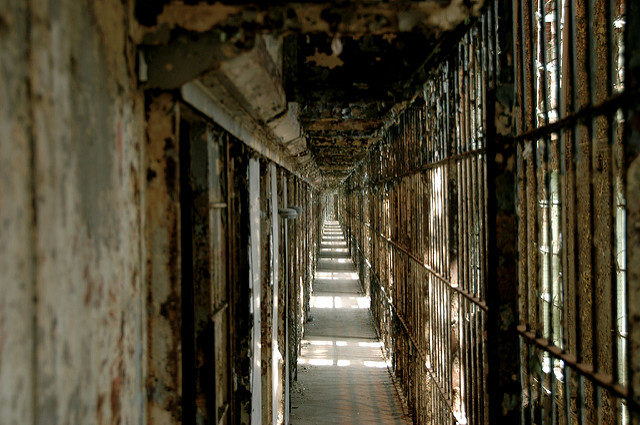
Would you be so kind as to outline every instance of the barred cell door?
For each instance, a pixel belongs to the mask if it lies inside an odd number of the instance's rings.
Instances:
[[[220,129],[202,121],[193,114],[185,113],[180,124],[180,140],[181,194],[182,306],[182,352],[183,424],[230,424],[231,376],[230,283],[228,277],[228,207],[227,190],[228,134]]]

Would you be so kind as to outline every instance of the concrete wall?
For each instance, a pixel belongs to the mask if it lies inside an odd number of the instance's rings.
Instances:
[[[140,159],[144,125],[143,98],[136,88],[134,47],[128,40],[130,12],[120,0],[75,1],[1,0],[0,5],[0,265],[0,407],[2,424],[95,424],[138,423],[144,422],[143,342],[144,326],[141,258]]]
[[[32,239],[31,150],[27,76],[29,71],[26,59],[28,47],[27,11],[20,0],[8,1],[3,0],[0,4],[0,72],[0,135],[0,235],[0,290],[3,294],[0,298],[0,410],[7,424],[16,424],[20,421],[33,423],[33,401],[32,395],[33,373],[33,312],[35,307],[32,301],[34,288],[35,276],[32,260],[34,247]],[[18,387],[23,391],[13,391]],[[12,106],[7,104],[11,98]]]
[[[35,424],[178,424],[187,419],[182,399],[203,400],[201,392],[215,392],[215,409],[204,413],[227,417],[228,423],[249,423],[251,408],[250,360],[251,322],[248,264],[249,194],[246,185],[248,157],[258,155],[234,139],[225,165],[229,174],[219,171],[221,158],[209,159],[208,166],[229,181],[228,208],[230,241],[221,233],[202,266],[184,262],[184,180],[182,126],[187,111],[177,92],[142,91],[137,80],[136,28],[132,1],[108,0],[0,0],[0,425]],[[186,396],[183,378],[185,358],[202,359],[184,351],[185,267],[210,268],[210,262],[218,262],[201,289],[212,290],[200,312],[229,310],[230,323],[220,322],[215,362],[205,361],[203,365],[215,364],[216,387]],[[264,288],[263,369],[264,423],[271,423],[271,322],[284,326],[284,310],[272,309],[270,290],[270,220],[261,221]],[[310,283],[308,249],[321,214],[316,202],[295,225],[299,238],[292,242],[291,297],[297,297],[297,282]],[[283,170],[280,179],[295,179],[296,204],[310,205],[310,187]],[[268,173],[263,175],[263,211],[267,211],[270,189]],[[197,247],[209,239],[212,228],[192,233],[203,238],[192,246]],[[219,204],[221,194],[214,181],[211,199]],[[203,227],[211,205],[202,204]],[[301,330],[297,327],[292,352],[296,352]],[[268,170],[271,163],[261,156],[262,170]],[[234,358],[224,358],[228,343]],[[204,419],[203,404],[197,412]],[[274,385],[282,386],[282,375]],[[290,322],[301,324],[297,316]]]

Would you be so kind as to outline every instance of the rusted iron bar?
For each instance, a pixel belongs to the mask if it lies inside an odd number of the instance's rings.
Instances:
[[[640,90],[636,89],[627,91],[620,92],[597,104],[584,106],[575,112],[567,115],[557,121],[538,127],[517,135],[513,139],[519,142],[527,140],[534,140],[559,132],[580,122],[588,120],[600,115],[610,115],[615,113],[618,109],[623,108],[635,101],[640,94]]]
[[[413,254],[405,247],[402,246],[384,235],[376,229],[371,229],[374,230],[373,235],[379,237],[388,243],[414,261],[421,267],[435,277],[447,285],[450,290],[458,293],[476,305],[483,310],[487,312],[488,308],[485,302],[479,298],[459,287],[451,285],[448,279],[444,276],[436,271]],[[346,209],[345,210],[348,216],[357,217],[353,213]],[[360,221],[361,224],[367,227],[371,228],[370,224]]]
[[[360,191],[365,189],[382,185],[392,182],[400,180],[407,177],[422,173],[431,169],[454,163],[457,160],[475,157],[475,156],[486,153],[486,149],[484,148],[475,149],[450,156],[434,162],[427,163],[416,169],[413,169],[400,174],[366,182],[363,185],[351,187],[348,189],[347,193]]]
[[[461,40],[454,56],[443,62],[426,82],[421,96],[405,110],[347,180],[338,197],[338,211],[365,288],[370,287],[373,314],[387,352],[402,386],[416,423],[448,423],[452,418],[460,423],[487,424],[489,408],[488,381],[489,358],[486,339],[489,308],[486,297],[488,232],[485,182],[487,178],[486,128],[487,112],[485,105],[488,87],[498,69],[493,57],[498,52],[490,38],[496,34],[488,29],[491,22],[496,22],[495,9],[489,8],[478,23]]]
[[[629,391],[627,387],[617,384],[613,376],[607,374],[595,373],[593,367],[590,365],[578,362],[576,357],[565,352],[560,348],[554,345],[545,338],[537,337],[535,333],[526,330],[525,326],[519,325],[518,330],[519,334],[530,343],[545,351],[557,359],[562,360],[565,364],[593,382],[606,389],[618,397],[627,399],[629,396]]]
[[[638,88],[626,85],[627,73],[623,57],[628,5],[624,0],[563,2],[556,0],[515,0],[514,5],[514,56],[516,105],[517,183],[519,271],[519,312],[523,403],[521,416],[528,421],[544,421],[552,424],[568,422],[574,416],[586,423],[625,423],[638,405],[631,402],[628,384],[627,289],[625,250],[626,201],[623,186],[625,167],[623,159],[624,143],[622,111],[638,100]]]
[[[389,305],[400,322],[405,333],[414,347],[420,354],[422,358],[426,358],[427,354],[420,346],[410,331],[406,321],[401,314],[399,314],[392,301],[386,293],[383,288],[379,288],[380,291],[385,299],[385,303]],[[452,419],[454,419],[456,423],[460,423],[456,417],[452,407],[453,401],[446,393],[434,371],[431,367],[426,367],[431,380],[436,386],[440,394],[442,400],[446,401],[445,405]]]
[[[421,354],[421,358],[426,358],[427,354],[420,346],[412,334],[408,326],[406,319],[396,309],[392,300],[383,288],[379,286],[378,288],[383,296],[383,300],[393,311],[400,322],[405,333],[416,350]],[[451,407],[452,401],[440,384],[433,369],[429,367],[425,367],[430,376],[431,381],[436,385],[442,399],[448,402],[446,405],[450,414],[452,419],[458,424],[460,423],[454,413]],[[365,255],[360,245],[356,243],[355,246],[356,250],[363,256]],[[372,280],[378,282],[378,277],[372,269],[371,274]]]
[[[233,281],[232,277],[233,257],[232,251],[234,244],[231,236],[233,229],[230,215],[234,213],[232,201],[233,193],[231,154],[231,137],[227,133],[224,137],[225,192],[226,206],[226,229],[227,233],[226,244],[226,265],[228,272],[226,278],[226,290],[229,297],[227,312],[228,323],[227,332],[228,343],[227,358],[228,365],[231,370],[227,377],[227,384],[231,393],[223,418],[229,417],[229,422],[234,423],[236,415],[235,407],[236,401],[233,392],[233,373],[235,372],[233,355],[236,351],[235,336],[235,322],[233,304]]]

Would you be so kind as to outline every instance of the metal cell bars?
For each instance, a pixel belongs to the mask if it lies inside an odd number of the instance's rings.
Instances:
[[[417,174],[387,189],[371,191],[373,198],[367,201],[371,207],[371,234],[372,252],[377,253],[371,260],[371,288],[373,312],[397,374],[404,384],[403,388],[414,413],[421,417],[434,419],[438,423],[454,423],[454,417],[446,391],[451,391],[450,367],[446,361],[451,350],[450,323],[447,319],[449,309],[439,301],[447,296],[445,282],[434,281],[428,285],[423,284],[428,277],[424,267],[416,256],[384,235],[380,230],[381,223],[390,223],[393,238],[403,238],[402,234],[411,234],[416,240],[421,233],[422,220],[418,215],[421,211],[421,176]],[[359,226],[357,213],[360,208],[361,192],[353,192],[348,196],[349,212],[342,212],[354,229]],[[438,341],[438,351],[428,351],[430,334]],[[427,330],[428,321],[438,324]],[[438,366],[431,367],[431,357]],[[431,392],[426,393],[424,388],[429,388]],[[408,222],[416,223],[409,227]]]
[[[485,351],[483,337],[485,327],[484,310],[473,301],[456,291],[446,276],[449,272],[446,205],[447,179],[442,177],[449,166],[441,166],[422,174],[414,175],[380,190],[372,190],[374,197],[368,201],[371,206],[371,251],[376,254],[371,260],[371,279],[372,309],[395,369],[403,384],[405,392],[419,423],[451,423],[458,422],[483,423],[486,408]],[[349,206],[341,214],[352,229],[351,235],[359,234],[356,230],[360,225],[361,192],[354,191],[345,197]],[[379,227],[389,219],[392,237],[386,237]],[[417,248],[427,255],[419,257],[411,250]],[[464,395],[461,386],[464,380],[466,391]],[[356,235],[351,243],[359,245]],[[404,234],[412,237],[402,242]]]
[[[372,153],[369,161],[372,177],[376,180],[374,192],[382,193],[370,204],[380,206],[382,221],[389,220],[388,224],[376,224],[376,212],[371,214],[373,250],[381,260],[373,260],[374,275],[383,276],[378,286],[381,293],[378,297],[373,283],[372,291],[374,314],[381,326],[389,326],[387,305],[391,305],[400,324],[381,333],[397,335],[384,340],[393,341],[394,367],[403,380],[406,393],[419,423],[444,423],[452,421],[484,423],[486,418],[486,346],[484,340],[486,305],[483,300],[484,259],[486,251],[484,186],[486,169],[482,152],[484,111],[478,106],[470,106],[471,101],[480,104],[485,89],[471,87],[486,84],[481,69],[472,63],[458,74],[471,76],[458,87],[467,87],[467,94],[459,97],[458,103],[451,105],[454,97],[448,95],[448,85],[453,85],[451,70],[457,64],[442,66],[437,77],[425,86],[425,104],[416,103],[405,113],[413,115],[413,122],[405,116],[401,117],[398,125]],[[384,153],[407,149],[407,139],[419,145],[421,158],[428,159],[419,169],[407,170],[406,162],[391,156],[386,159]],[[452,117],[446,117],[458,104],[460,113],[454,118],[467,123],[455,141],[458,151],[464,155],[448,156]],[[449,251],[453,247],[448,235],[453,231],[465,235],[464,244],[453,250],[460,258],[452,281]],[[349,199],[360,199],[362,185],[353,181]],[[423,138],[403,134],[411,126],[425,131]],[[348,213],[353,227],[362,208],[353,206]],[[448,223],[452,204],[458,212],[454,229]],[[447,186],[450,179],[461,186],[459,196]],[[424,358],[424,364],[416,362],[416,358]]]
[[[517,143],[517,202],[519,222],[519,297],[523,398],[522,423],[628,423],[627,386],[627,341],[625,239],[625,200],[623,194],[623,125],[621,108],[624,100],[624,67],[623,60],[624,2],[617,0],[515,0],[513,4]]]
[[[486,272],[486,164],[484,155],[486,118],[484,106],[487,88],[495,80],[495,21],[492,8],[459,44],[456,57],[443,63],[425,85],[422,98],[408,108],[347,182],[341,194],[344,204],[341,210],[347,226],[357,227],[362,220],[362,192],[367,186],[371,195],[367,200],[370,210],[370,242],[354,238],[353,244],[371,243],[371,266],[372,308],[396,371],[402,379],[404,389],[418,423],[486,423],[488,411],[486,385],[487,362],[485,334],[486,326],[485,278]],[[369,181],[362,181],[362,176],[369,174]]]
[[[486,146],[485,135],[486,121],[485,104],[487,85],[487,76],[486,71],[483,67],[482,52],[482,42],[479,36],[479,27],[474,27],[465,35],[463,40],[458,46],[457,59],[455,63],[454,73],[455,77],[451,79],[457,96],[455,103],[456,113],[454,154],[461,155],[470,152],[482,151]]]
[[[483,54],[485,42],[479,37],[481,26],[476,26],[467,33],[458,47],[458,54],[451,79],[456,97],[453,106],[455,113],[453,156],[455,167],[455,178],[458,196],[457,212],[458,258],[458,284],[464,292],[479,300],[484,300],[486,289],[483,284],[486,273],[486,252],[487,248],[486,227],[486,160],[485,156],[486,138],[485,134],[486,124],[486,94],[488,83],[488,74],[484,66]]]
[[[480,24],[469,31],[459,45],[451,81],[454,86],[455,99],[453,159],[450,167],[457,196],[455,208],[454,238],[455,260],[453,266],[456,270],[453,283],[466,296],[459,299],[459,319],[461,376],[460,381],[462,416],[470,423],[485,423],[488,419],[487,376],[487,347],[485,338],[486,322],[486,297],[487,241],[486,160],[485,156],[486,138],[486,95],[490,82],[489,77],[493,75],[494,39],[485,24],[492,20],[492,13],[487,13]]]
[[[288,301],[289,309],[291,356],[290,363],[292,380],[297,374],[297,356],[301,347],[301,343],[304,332],[304,325],[308,316],[311,285],[317,262],[318,243],[321,230],[324,207],[323,198],[307,184],[293,175],[288,175],[287,186],[288,206],[302,206],[302,214],[296,219],[287,221],[289,236],[289,259],[291,266],[288,276]]]

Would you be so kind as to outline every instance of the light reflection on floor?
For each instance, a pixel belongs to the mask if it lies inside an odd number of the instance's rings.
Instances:
[[[311,308],[328,309],[368,309],[370,306],[370,300],[368,297],[358,296],[349,296],[315,295],[310,297],[310,304]]]
[[[302,355],[298,359],[298,365],[306,365],[330,367],[349,367],[386,368],[391,366],[389,362],[382,359],[380,342],[362,339],[351,338],[346,340],[316,339],[302,340]]]
[[[325,248],[321,247],[320,250],[320,255],[331,254],[344,254],[348,253],[348,249],[346,247],[344,248]]]
[[[340,271],[331,272],[325,271],[316,271],[316,279],[327,280],[349,280],[356,281],[358,280],[358,276],[356,272]]]
[[[336,424],[369,424],[376,423],[410,425],[411,420],[403,406],[389,372],[390,364],[384,359],[382,343],[378,340],[370,315],[370,300],[362,291],[361,285],[340,228],[337,222],[326,222],[324,229],[310,302],[310,313],[301,345],[297,368],[298,380],[293,384],[291,425]]]
[[[351,260],[348,258],[323,258],[319,260],[320,265],[321,265],[328,268],[332,265],[337,265],[350,264]]]
[[[321,244],[321,246],[340,246],[345,247],[347,246],[346,241],[342,240],[324,240]]]

